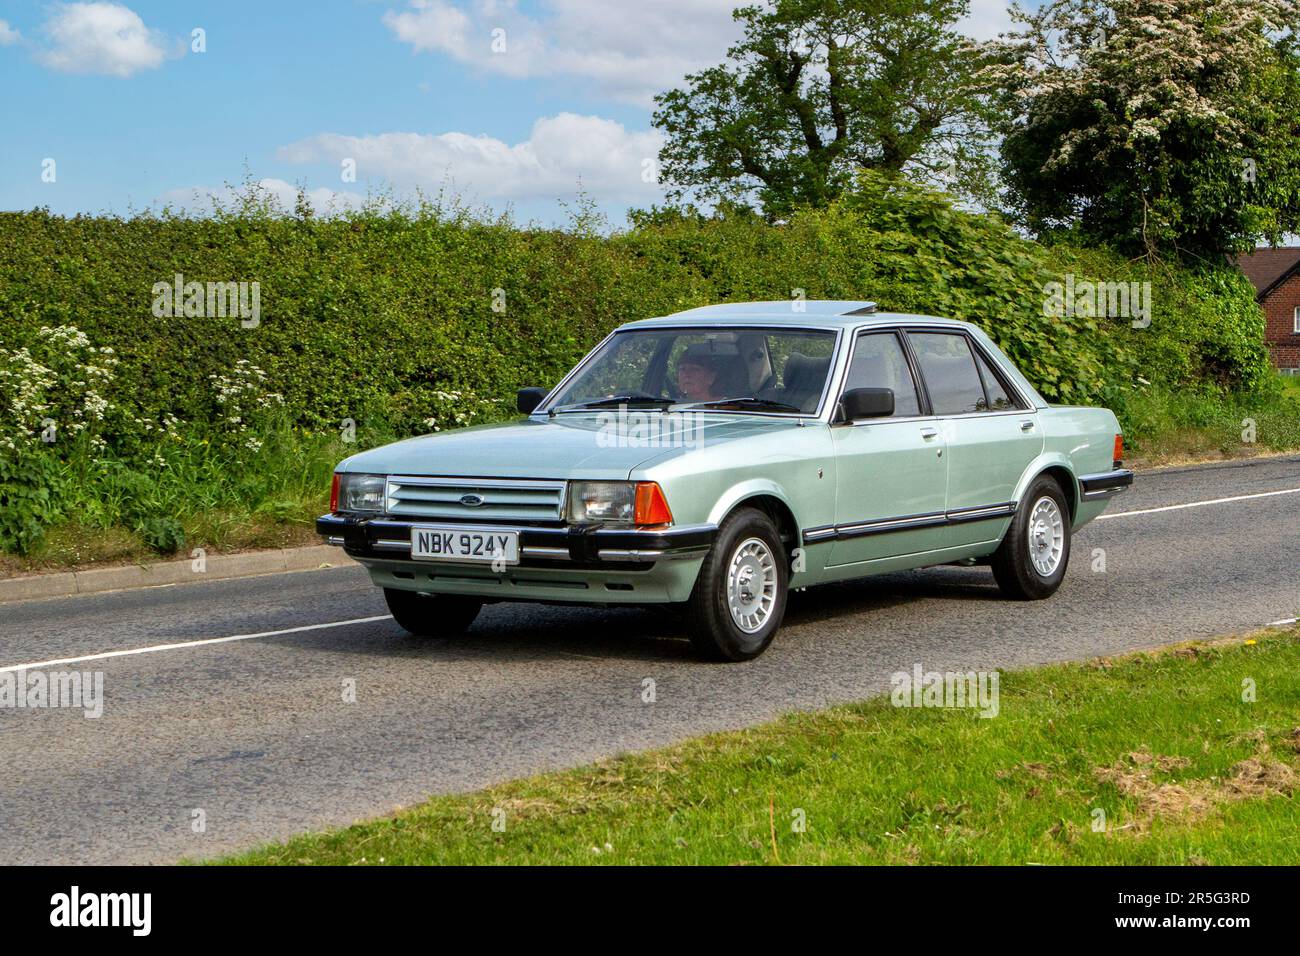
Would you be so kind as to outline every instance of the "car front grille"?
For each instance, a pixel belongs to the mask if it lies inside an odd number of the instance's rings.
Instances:
[[[557,481],[392,476],[387,479],[386,510],[389,515],[425,518],[484,521],[551,522],[563,520],[565,482]]]

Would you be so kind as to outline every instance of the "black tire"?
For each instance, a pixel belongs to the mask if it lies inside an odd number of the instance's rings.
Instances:
[[[713,545],[704,561],[685,609],[685,623],[692,643],[699,654],[709,660],[737,662],[753,659],[767,648],[781,624],[788,598],[788,559],[777,528],[766,514],[753,508],[741,508],[724,519]],[[733,617],[728,603],[729,575],[732,562],[740,550],[756,540],[765,547],[775,575],[774,587],[760,623],[753,631],[742,628]],[[762,550],[752,549],[742,568],[763,573]],[[756,623],[763,606],[758,590],[753,590]]]
[[[1003,594],[1016,600],[1040,600],[1049,597],[1057,590],[1065,576],[1069,561],[1071,540],[1071,514],[1063,490],[1055,479],[1047,475],[1041,475],[1032,482],[1020,503],[1015,516],[1001,544],[989,560],[994,576]],[[1043,499],[1050,499],[1055,505],[1063,533],[1059,558],[1051,574],[1045,574],[1036,566],[1030,542],[1031,525],[1036,525],[1035,532],[1042,541],[1046,536],[1043,523],[1036,520],[1035,511]]]
[[[484,604],[481,600],[458,595],[438,594],[427,594],[384,587],[384,595],[387,605],[395,620],[403,629],[416,636],[425,637],[447,637],[462,633],[472,624]]]

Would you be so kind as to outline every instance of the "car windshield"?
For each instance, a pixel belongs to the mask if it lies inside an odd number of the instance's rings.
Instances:
[[[623,404],[651,409],[674,405],[705,406],[722,411],[771,412],[782,414],[815,414],[819,408],[837,339],[832,331],[770,328],[695,328],[637,329],[619,332],[608,340],[550,404],[550,410],[561,412]]]

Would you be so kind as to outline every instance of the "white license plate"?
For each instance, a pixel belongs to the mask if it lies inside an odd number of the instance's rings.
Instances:
[[[463,526],[416,526],[411,530],[411,558],[422,560],[442,560],[490,563],[499,560],[511,565],[519,563],[519,532],[486,528],[467,528]]]

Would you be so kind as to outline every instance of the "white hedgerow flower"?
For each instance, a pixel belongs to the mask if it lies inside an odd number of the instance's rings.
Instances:
[[[238,359],[226,374],[213,374],[208,377],[212,385],[214,403],[224,412],[218,421],[227,439],[238,439],[240,447],[256,452],[263,446],[262,440],[248,435],[261,433],[268,422],[266,413],[284,404],[283,395],[266,389],[265,383],[268,379],[266,372],[247,359]]]
[[[93,434],[114,408],[101,392],[111,381],[117,360],[107,353],[92,346],[86,334],[73,326],[41,326],[33,346],[23,346],[13,350],[0,349],[0,434],[11,441],[40,435],[48,418],[64,423],[63,433],[74,435],[92,432],[92,446],[99,449],[104,442]],[[42,357],[39,362],[33,354],[34,347]]]

